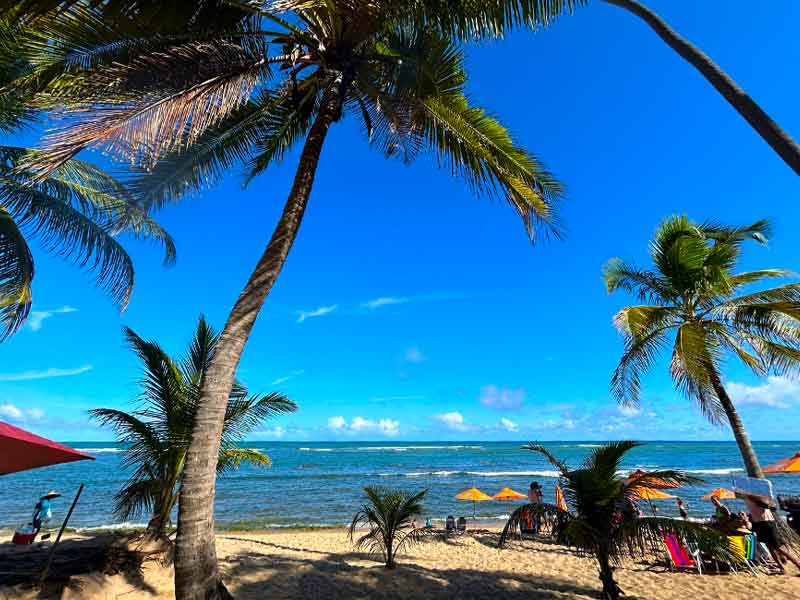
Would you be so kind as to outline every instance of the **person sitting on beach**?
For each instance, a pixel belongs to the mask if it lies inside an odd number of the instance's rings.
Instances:
[[[757,497],[743,496],[744,501],[750,512],[753,531],[756,535],[758,541],[765,544],[774,558],[783,574],[785,570],[782,558],[792,562],[800,571],[800,562],[794,557],[783,549],[783,543],[778,534],[776,521],[772,510],[775,506]]]
[[[712,503],[715,507],[715,513],[714,511],[713,521],[716,525],[721,526],[727,523],[731,520],[731,511],[722,503],[718,497],[715,496],[711,498]]]
[[[688,520],[689,518],[687,507],[684,502],[680,497],[676,497],[676,502],[680,516],[683,520]]]
[[[636,504],[632,499],[628,498],[620,511],[623,523],[624,522],[637,519],[641,517],[641,512],[639,508]]]
[[[528,499],[530,504],[541,504],[543,500],[543,493],[541,487],[538,482],[534,481],[530,485],[528,492]],[[539,511],[535,511],[533,515],[533,530],[535,533],[539,533],[541,522],[541,515]]]

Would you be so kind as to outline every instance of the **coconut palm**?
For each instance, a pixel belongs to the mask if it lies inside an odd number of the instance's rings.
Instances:
[[[571,469],[541,445],[529,445],[522,448],[543,454],[559,472],[560,482],[568,508],[564,510],[550,504],[532,504],[520,507],[512,514],[501,535],[500,544],[504,545],[530,511],[546,517],[554,524],[552,534],[557,541],[574,548],[581,554],[592,556],[597,560],[603,588],[602,597],[611,600],[617,600],[622,593],[614,578],[614,564],[624,558],[644,554],[655,545],[661,545],[664,534],[673,534],[700,547],[705,555],[727,562],[731,559],[726,538],[704,525],[677,519],[654,517],[620,520],[620,508],[638,499],[637,490],[666,483],[676,485],[698,482],[697,478],[672,470],[652,471],[627,480],[618,475],[622,461],[627,453],[642,444],[632,441],[621,441],[606,444],[593,450],[580,468]]]
[[[349,529],[349,536],[358,549],[364,549],[382,556],[387,569],[394,569],[396,566],[395,557],[404,548],[419,541],[421,530],[414,527],[413,520],[423,513],[422,501],[427,492],[427,489],[415,494],[400,490],[395,490],[374,486],[364,487],[366,502],[354,516]],[[368,531],[355,540],[357,530],[366,527]]]
[[[118,238],[123,233],[161,243],[165,250],[165,265],[175,261],[175,248],[169,235],[134,202],[132,197],[119,182],[91,164],[75,159],[68,160],[36,183],[21,165],[38,155],[37,151],[13,145],[0,145],[0,341],[14,333],[24,324],[32,305],[32,287],[35,270],[31,241],[35,240],[43,250],[70,260],[93,273],[97,285],[106,292],[120,309],[124,310],[131,296],[134,280],[134,265]],[[25,95],[13,91],[12,81],[30,74],[33,66],[21,57],[20,41],[0,18],[0,134],[13,135],[36,120],[36,111],[27,106]]]
[[[736,357],[757,375],[784,374],[800,368],[800,282],[742,294],[742,289],[768,279],[784,278],[792,274],[780,268],[735,273],[743,242],[750,239],[765,245],[770,228],[768,222],[760,221],[745,227],[727,227],[708,222],[697,224],[682,216],[671,216],[660,225],[649,248],[654,269],[643,270],[618,258],[610,260],[603,269],[607,291],[623,290],[633,294],[646,305],[626,307],[617,313],[613,320],[625,339],[624,353],[610,383],[613,392],[621,403],[636,405],[640,399],[642,374],[649,369],[673,336],[670,372],[677,388],[696,401],[704,414],[714,423],[726,418],[732,429],[749,476],[763,478],[763,473],[735,406],[723,384],[722,368],[727,357]]]
[[[171,515],[179,494],[178,485],[185,468],[186,458],[203,381],[218,344],[218,336],[201,316],[188,350],[181,360],[172,359],[157,342],[144,340],[128,327],[124,331],[126,342],[142,363],[141,391],[138,409],[130,413],[110,408],[95,409],[89,413],[103,425],[112,427],[117,433],[117,441],[125,447],[121,466],[134,469],[132,476],[116,496],[116,512],[123,521],[143,512],[151,514],[147,532],[154,537],[163,537],[171,521]],[[296,410],[296,405],[282,394],[251,395],[245,386],[236,382],[230,394],[226,408],[221,445],[216,463],[217,474],[238,468],[243,463],[261,466],[269,466],[270,459],[259,450],[240,448],[237,444],[243,437],[266,419]]]
[[[699,48],[670,27],[668,23],[651,9],[636,0],[595,0],[621,8],[641,19],[678,55],[697,70],[784,161],[794,172],[800,175],[800,146],[727,73]],[[530,26],[534,28],[550,25],[560,16],[588,4],[591,0],[509,0],[481,3],[468,0],[420,0],[404,3],[407,10],[413,10],[446,32],[464,36],[500,36],[515,26]],[[216,1],[197,3],[167,3],[151,0],[114,0],[104,3],[105,15],[118,21],[121,15],[135,15],[139,26],[152,30],[183,32],[188,25],[200,30],[236,21],[239,16],[235,9],[235,2]],[[54,6],[74,4],[74,0],[0,0],[0,5],[17,18],[51,12]],[[310,7],[321,4],[321,0],[280,0],[269,3],[278,8]],[[391,3],[386,2],[370,2],[384,11]],[[351,0],[350,5],[357,6],[360,0]]]
[[[475,192],[503,198],[518,212],[532,240],[538,232],[558,233],[554,204],[562,195],[562,185],[530,154],[515,144],[501,123],[466,97],[464,59],[454,36],[467,37],[486,25],[460,10],[432,12],[426,3],[375,2],[371,0],[287,3],[288,14],[242,4],[242,20],[209,29],[188,24],[184,31],[149,35],[121,16],[105,19],[101,3],[74,3],[49,18],[40,17],[25,29],[27,50],[41,67],[33,76],[17,81],[18,89],[30,89],[42,107],[63,107],[71,123],[51,136],[43,154],[26,166],[42,178],[86,147],[100,147],[147,172],[132,183],[145,207],[157,207],[215,182],[236,166],[244,166],[248,182],[285,157],[292,147],[301,146],[297,170],[286,204],[269,243],[229,315],[207,375],[182,485],[176,557],[176,592],[181,600],[221,596],[215,551],[213,519],[214,471],[226,403],[238,362],[257,317],[288,256],[305,213],[320,156],[330,128],[346,117],[359,121],[375,149],[407,162],[426,151]]]

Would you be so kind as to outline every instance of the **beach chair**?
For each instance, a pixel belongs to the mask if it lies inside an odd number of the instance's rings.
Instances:
[[[452,515],[448,515],[446,519],[445,524],[445,533],[448,534],[456,531],[456,524],[455,519]]]
[[[750,571],[754,576],[759,576],[755,565],[750,557],[754,555],[757,544],[754,535],[750,534],[743,536],[728,536],[729,546],[731,551],[735,558],[734,564],[728,564],[733,571],[737,571],[737,567],[744,567]]]
[[[669,560],[670,570],[695,570],[702,576],[702,561],[700,555],[699,549],[695,548],[687,549],[686,545],[674,534],[668,533],[663,535],[663,539],[667,550]]]
[[[462,534],[466,532],[467,524],[466,517],[465,519],[463,516],[458,518],[456,526],[458,534]]]

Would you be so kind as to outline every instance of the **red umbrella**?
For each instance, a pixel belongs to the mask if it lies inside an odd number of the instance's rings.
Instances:
[[[56,464],[90,459],[95,460],[92,456],[39,436],[4,422],[0,422],[0,476],[12,473]]]

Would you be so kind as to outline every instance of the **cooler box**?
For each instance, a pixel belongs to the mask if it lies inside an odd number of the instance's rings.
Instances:
[[[733,480],[733,489],[738,494],[759,497],[772,500],[773,496],[772,484],[769,480],[746,477],[735,477]]]
[[[12,539],[12,544],[25,545],[29,545],[33,543],[36,535],[36,532],[30,527],[19,527],[14,533]]]

